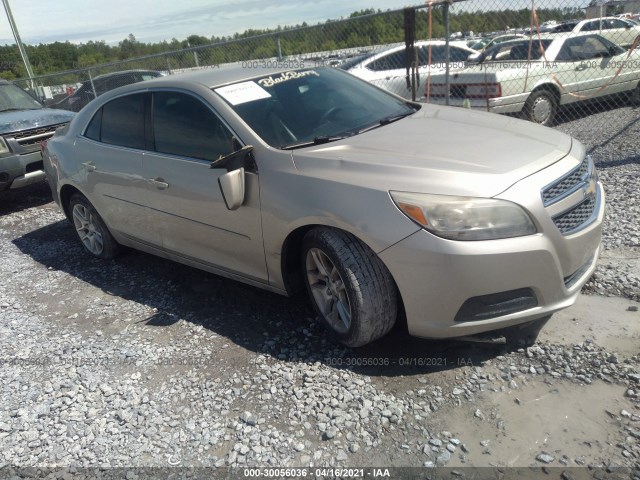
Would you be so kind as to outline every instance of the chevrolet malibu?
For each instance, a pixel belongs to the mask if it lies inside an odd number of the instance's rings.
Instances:
[[[552,313],[571,305],[596,267],[604,208],[603,188],[583,146],[565,134],[516,119],[467,110],[411,103],[339,70],[330,68],[304,68],[295,70],[249,69],[236,66],[156,79],[110,91],[91,103],[49,141],[45,151],[45,166],[54,197],[74,227],[87,253],[108,260],[125,245],[287,296],[305,289],[321,321],[347,346],[362,346],[387,334],[399,318],[405,319],[411,335],[430,338],[469,337],[498,330],[533,335]]]

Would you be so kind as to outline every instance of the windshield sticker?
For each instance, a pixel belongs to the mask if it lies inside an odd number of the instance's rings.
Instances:
[[[218,88],[214,90],[231,104],[235,106],[241,104],[272,97],[270,93],[269,93],[256,83],[252,81],[248,81],[240,83]]]
[[[308,70],[306,71],[291,71],[282,73],[275,76],[271,76],[259,80],[258,83],[264,87],[271,87],[278,84],[288,81],[309,76],[321,76],[318,72],[314,70]]]

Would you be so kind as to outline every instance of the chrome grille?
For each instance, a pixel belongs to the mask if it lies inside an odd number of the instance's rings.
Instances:
[[[594,211],[596,203],[595,198],[588,198],[588,199],[569,210],[560,214],[552,219],[562,234],[566,235],[577,229],[590,219]]]
[[[56,129],[62,126],[66,125],[66,123],[63,123],[54,125],[27,130],[10,134],[21,146],[30,146],[38,144],[42,141],[51,137],[52,137]]]
[[[571,193],[576,188],[583,182],[585,177],[589,174],[590,166],[589,157],[585,157],[585,158],[580,165],[566,175],[544,189],[542,195],[543,201],[545,206],[549,205],[560,199],[567,194]]]

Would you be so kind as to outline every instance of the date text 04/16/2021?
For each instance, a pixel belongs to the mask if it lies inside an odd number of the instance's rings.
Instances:
[[[430,366],[439,367],[472,366],[473,362],[471,358],[457,357],[458,358],[436,357],[401,357],[397,358],[381,357],[331,357],[326,359],[326,364],[332,366],[389,366]]]
[[[245,468],[243,471],[244,478],[314,478],[391,478],[390,470],[386,468],[328,468],[324,467],[312,468],[300,467],[302,468]]]

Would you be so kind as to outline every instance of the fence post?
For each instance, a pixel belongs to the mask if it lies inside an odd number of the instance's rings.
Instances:
[[[170,75],[172,74],[171,69],[169,58],[169,55],[167,54],[165,54],[165,60],[167,67],[168,74]]]
[[[94,96],[94,99],[97,98],[97,94],[93,80],[90,69],[87,70],[87,71],[91,85],[92,92]]]
[[[282,59],[282,52],[280,36],[279,34],[276,38],[277,42],[278,60],[281,61]]]
[[[444,10],[443,14],[444,18],[445,36],[445,91],[446,89],[445,98],[445,104],[450,106],[450,35],[449,12],[449,3],[445,2],[443,6]]]

